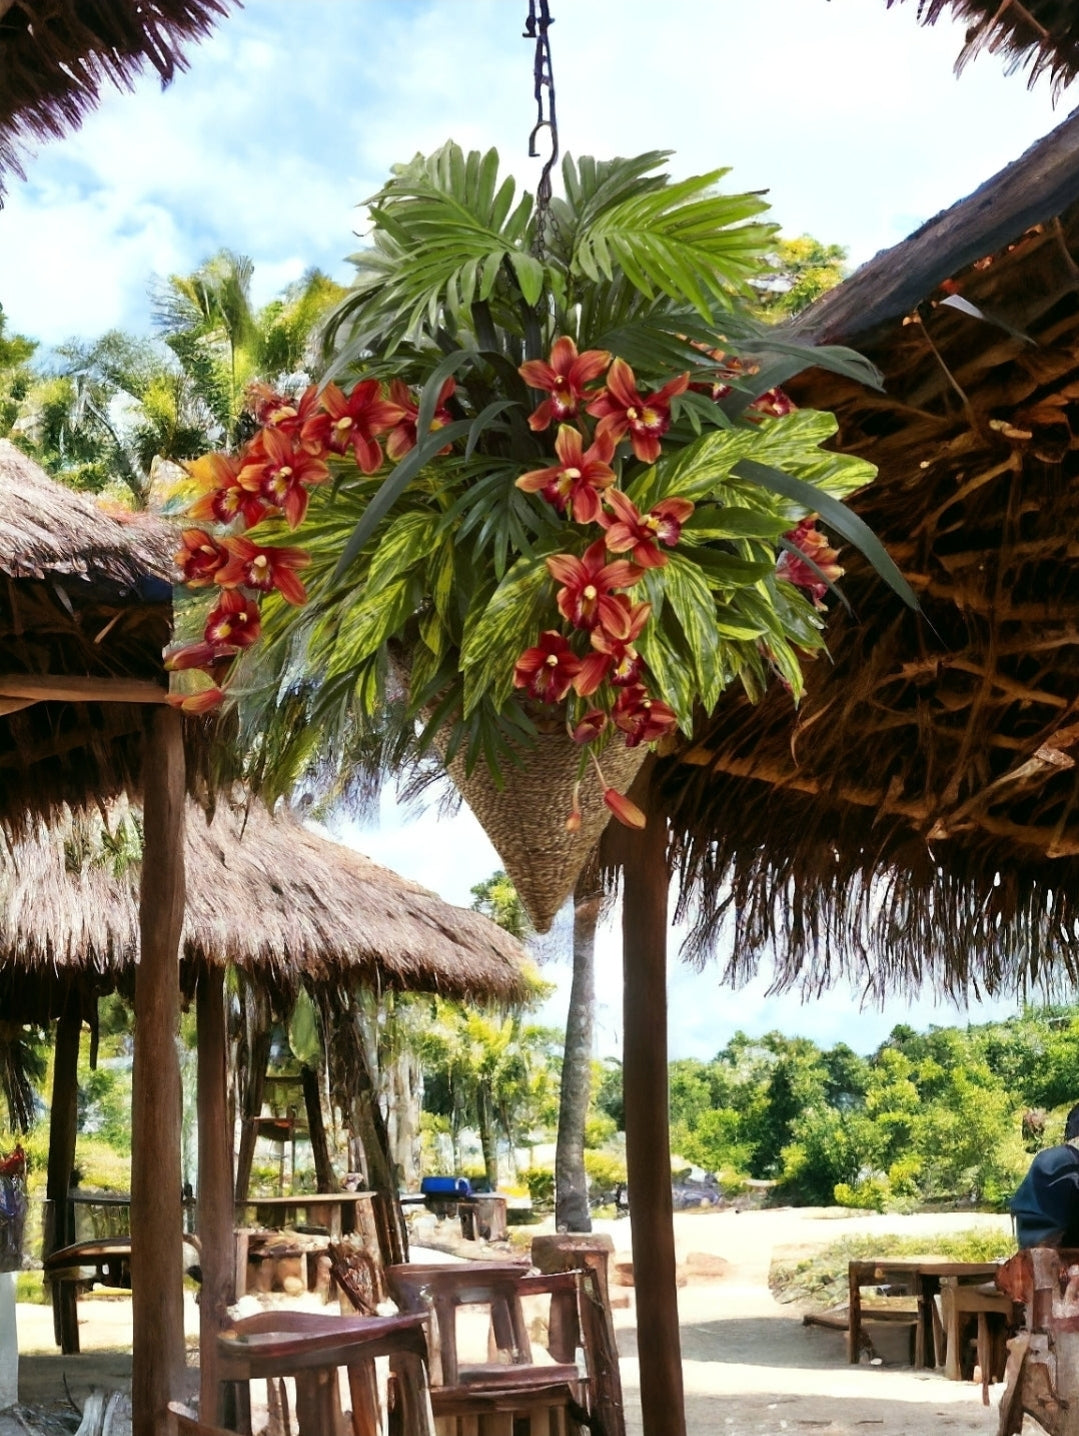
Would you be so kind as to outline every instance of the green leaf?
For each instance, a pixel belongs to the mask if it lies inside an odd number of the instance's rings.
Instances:
[[[879,540],[859,517],[829,494],[787,473],[750,459],[742,459],[737,466],[737,474],[804,506],[807,512],[818,512],[826,525],[860,551],[884,582],[915,612],[921,609],[915,593]]]
[[[536,306],[543,291],[545,273],[543,265],[532,256],[524,253],[510,252],[508,258],[515,275],[525,302],[530,306]]]
[[[496,708],[500,708],[512,691],[514,666],[519,655],[537,639],[542,612],[550,599],[550,580],[544,559],[535,557],[520,559],[508,572],[476,618],[470,618],[461,649],[461,666],[465,676],[465,715],[470,713],[487,693]]]
[[[686,555],[676,552],[671,554],[663,571],[663,579],[667,600],[681,627],[693,668],[696,687],[700,700],[709,712],[714,707],[722,687],[723,675],[718,660],[719,636],[716,626],[716,602],[708,583],[698,567]]]
[[[368,598],[373,598],[379,591],[427,558],[438,523],[438,515],[432,512],[420,510],[404,513],[388,526],[372,556],[365,590]]]

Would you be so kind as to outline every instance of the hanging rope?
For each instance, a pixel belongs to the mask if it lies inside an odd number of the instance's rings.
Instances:
[[[537,140],[541,130],[548,129],[551,150],[542,170],[536,193],[536,235],[533,248],[538,258],[543,255],[550,200],[552,194],[551,171],[559,155],[555,92],[548,30],[553,21],[549,11],[548,0],[530,0],[524,38],[535,41],[534,76],[534,91],[537,107],[537,120],[529,136],[528,157],[538,157]]]

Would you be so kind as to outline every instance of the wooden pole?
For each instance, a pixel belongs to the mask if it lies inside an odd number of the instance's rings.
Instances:
[[[301,1082],[309,1133],[316,1173],[316,1183],[319,1192],[329,1193],[339,1190],[331,1159],[322,1109],[319,1070],[305,1065],[301,1069]]]
[[[638,781],[631,794],[649,815],[644,830],[621,832],[623,891],[624,1024],[624,1093],[627,1167],[635,1283],[639,1314],[638,1348],[644,1436],[686,1436],[678,1314],[669,1133],[666,965],[668,868],[666,816],[653,805],[648,811],[646,785]]]
[[[133,1341],[132,1436],[149,1436],[166,1427],[168,1401],[179,1396],[184,1364],[182,1261],[181,1093],[177,1040],[179,1021],[179,951],[185,899],[184,857],[185,779],[181,715],[169,707],[148,714],[143,754],[144,836],[140,903],[140,957],[135,986],[131,1188]]]
[[[71,993],[56,1029],[46,1189],[47,1204],[43,1256],[74,1242],[76,1236],[69,1194],[75,1154],[77,1127],[77,1070],[82,1023],[80,994]],[[77,1341],[77,1319],[74,1287],[57,1281],[52,1287],[54,1334],[58,1345],[64,1340],[64,1350]]]
[[[241,1106],[242,1116],[240,1139],[235,1181],[235,1196],[237,1203],[246,1202],[249,1193],[250,1179],[258,1128],[258,1118],[261,1114],[267,1067],[270,1054],[272,1034],[268,1024],[256,1033],[252,1040]]]
[[[221,968],[206,966],[199,974],[196,1001],[198,1049],[197,1085],[198,1147],[197,1228],[201,1244],[200,1345],[200,1411],[205,1421],[214,1419],[218,1390],[217,1336],[226,1323],[226,1309],[236,1298],[232,1129],[227,1122],[227,1043],[224,1004],[224,980]]]

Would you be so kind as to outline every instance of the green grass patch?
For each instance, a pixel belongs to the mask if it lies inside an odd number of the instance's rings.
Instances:
[[[18,1272],[16,1279],[16,1299],[17,1303],[38,1304],[46,1304],[49,1299],[44,1288],[43,1274],[40,1270],[36,1270]]]
[[[781,1302],[803,1301],[822,1309],[846,1303],[848,1296],[848,1265],[851,1260],[866,1260],[878,1257],[910,1257],[931,1254],[955,1261],[983,1262],[1007,1258],[1016,1252],[1016,1244],[1010,1233],[990,1230],[974,1230],[961,1233],[910,1236],[888,1235],[862,1235],[847,1237],[800,1257],[775,1259],[772,1263],[769,1280],[773,1295]]]

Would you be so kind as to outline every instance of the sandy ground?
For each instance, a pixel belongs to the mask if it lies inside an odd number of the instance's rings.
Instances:
[[[824,1245],[847,1234],[867,1232],[925,1234],[927,1251],[933,1234],[979,1226],[1007,1229],[1007,1219],[980,1215],[850,1217],[833,1210],[804,1210],[676,1215],[676,1238],[681,1258],[700,1252],[724,1258],[728,1265],[720,1280],[687,1284],[679,1293],[689,1436],[771,1436],[783,1432],[819,1432],[828,1436],[928,1436],[932,1433],[995,1433],[997,1388],[989,1410],[982,1405],[980,1385],[949,1382],[935,1373],[894,1366],[848,1365],[844,1334],[801,1325],[801,1310],[774,1302],[766,1281],[774,1252]],[[66,1388],[80,1406],[92,1384],[130,1386],[130,1301],[111,1297],[80,1303],[82,1357],[61,1357],[53,1344],[50,1308],[19,1306],[20,1398],[24,1403],[61,1400]],[[640,1436],[637,1313],[632,1300],[629,1307],[615,1310],[630,1436]],[[629,1252],[629,1221],[599,1224],[612,1234],[618,1252]],[[189,1300],[185,1316],[191,1342],[197,1335],[197,1307]]]

